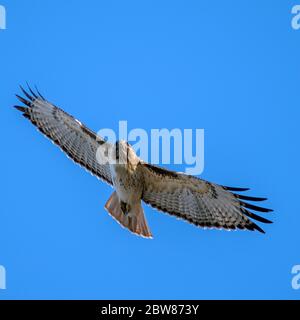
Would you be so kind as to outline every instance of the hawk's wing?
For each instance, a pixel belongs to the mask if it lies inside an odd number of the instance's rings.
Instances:
[[[144,177],[144,188],[142,198],[144,202],[159,210],[170,214],[188,221],[198,226],[212,228],[237,229],[259,230],[257,231],[264,232],[261,228],[254,223],[249,218],[265,223],[270,223],[272,222],[249,211],[249,209],[264,212],[268,212],[273,210],[263,208],[244,202],[244,200],[255,201],[262,201],[266,198],[257,198],[240,195],[232,193],[231,191],[246,191],[247,189],[226,187],[211,183],[192,176],[167,170],[159,167],[144,163],[140,163]]]
[[[23,113],[24,117],[28,118],[39,130],[63,150],[69,157],[99,178],[112,185],[112,181],[108,161],[108,153],[111,145],[97,135],[76,119],[59,108],[50,103],[39,93],[37,94],[29,88],[31,95],[21,88],[27,100],[17,95],[18,99],[26,106],[17,106],[15,107]]]

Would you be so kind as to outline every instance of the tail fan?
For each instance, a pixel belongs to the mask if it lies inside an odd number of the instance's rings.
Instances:
[[[131,209],[131,211],[126,215],[122,212],[119,199],[117,193],[113,192],[105,205],[106,209],[115,220],[124,227],[128,229],[133,233],[146,238],[152,238],[152,235],[147,223],[141,203]]]

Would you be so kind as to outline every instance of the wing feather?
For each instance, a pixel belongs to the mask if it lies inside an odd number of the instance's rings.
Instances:
[[[105,151],[97,153],[99,147],[108,150],[112,146],[72,116],[68,114],[61,109],[48,102],[40,93],[36,94],[29,88],[31,95],[21,87],[22,92],[26,98],[17,95],[18,99],[26,106],[14,106],[28,119],[46,136],[62,149],[69,157],[92,173],[94,175],[112,185],[112,180],[108,160],[104,157]]]
[[[196,177],[168,170],[148,164],[141,163],[145,183],[142,198],[144,202],[159,210],[183,219],[198,226],[210,228],[239,229],[257,230],[264,233],[262,229],[249,218],[256,220],[263,223],[271,223],[271,221],[252,213],[247,209],[252,209],[257,211],[268,212],[272,210],[259,207],[240,201],[239,196],[230,191],[244,191],[244,188],[235,188],[225,187],[205,181]],[[245,200],[261,201],[264,198],[244,197]]]

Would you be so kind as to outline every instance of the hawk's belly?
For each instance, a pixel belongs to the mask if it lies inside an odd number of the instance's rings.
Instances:
[[[111,174],[113,182],[114,187],[118,195],[120,200],[128,204],[135,204],[140,201],[142,193],[142,182],[137,172],[132,172],[128,171],[124,165],[111,165]]]

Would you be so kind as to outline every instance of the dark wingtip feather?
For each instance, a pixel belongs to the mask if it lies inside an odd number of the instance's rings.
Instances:
[[[19,106],[15,106],[13,107],[22,112],[26,112],[27,108],[25,107]]]
[[[36,85],[35,88],[37,92],[41,99],[42,98],[44,100],[46,100],[40,92],[37,87]]]
[[[249,220],[247,224],[243,226],[240,226],[241,229],[245,229],[250,231],[254,231],[256,230],[260,232],[261,233],[265,234],[265,231],[256,224],[253,222]]]
[[[28,113],[24,113],[22,114],[26,119],[30,119],[30,115]]]
[[[242,210],[243,214],[244,214],[250,218],[254,219],[260,222],[269,224],[273,223],[273,222],[269,220],[255,214],[245,209]]]
[[[267,198],[257,197],[246,196],[237,194],[234,194],[235,197],[242,200],[251,201],[263,201],[267,200]]]
[[[254,229],[262,233],[263,234],[267,233],[261,228],[257,225],[253,223],[252,225]]]
[[[30,100],[32,101],[33,99],[33,97],[29,95],[27,91],[20,85],[21,86],[19,86],[24,95]]]
[[[23,116],[28,119],[30,119],[30,115],[28,111],[28,108],[26,107],[19,106],[15,106],[13,107],[22,112],[22,116]]]
[[[257,206],[247,203],[240,201],[240,203],[243,207],[257,211],[262,212],[272,212],[273,210],[274,209],[265,208]]]
[[[36,94],[31,88],[28,83],[27,81],[26,83],[27,87],[31,94],[37,99],[38,99],[38,96]]]
[[[222,186],[223,188],[229,191],[234,191],[241,192],[251,190],[248,188],[242,188],[234,187]]]
[[[27,100],[17,94],[16,93],[16,97],[23,103],[28,106],[31,106],[31,103]]]

